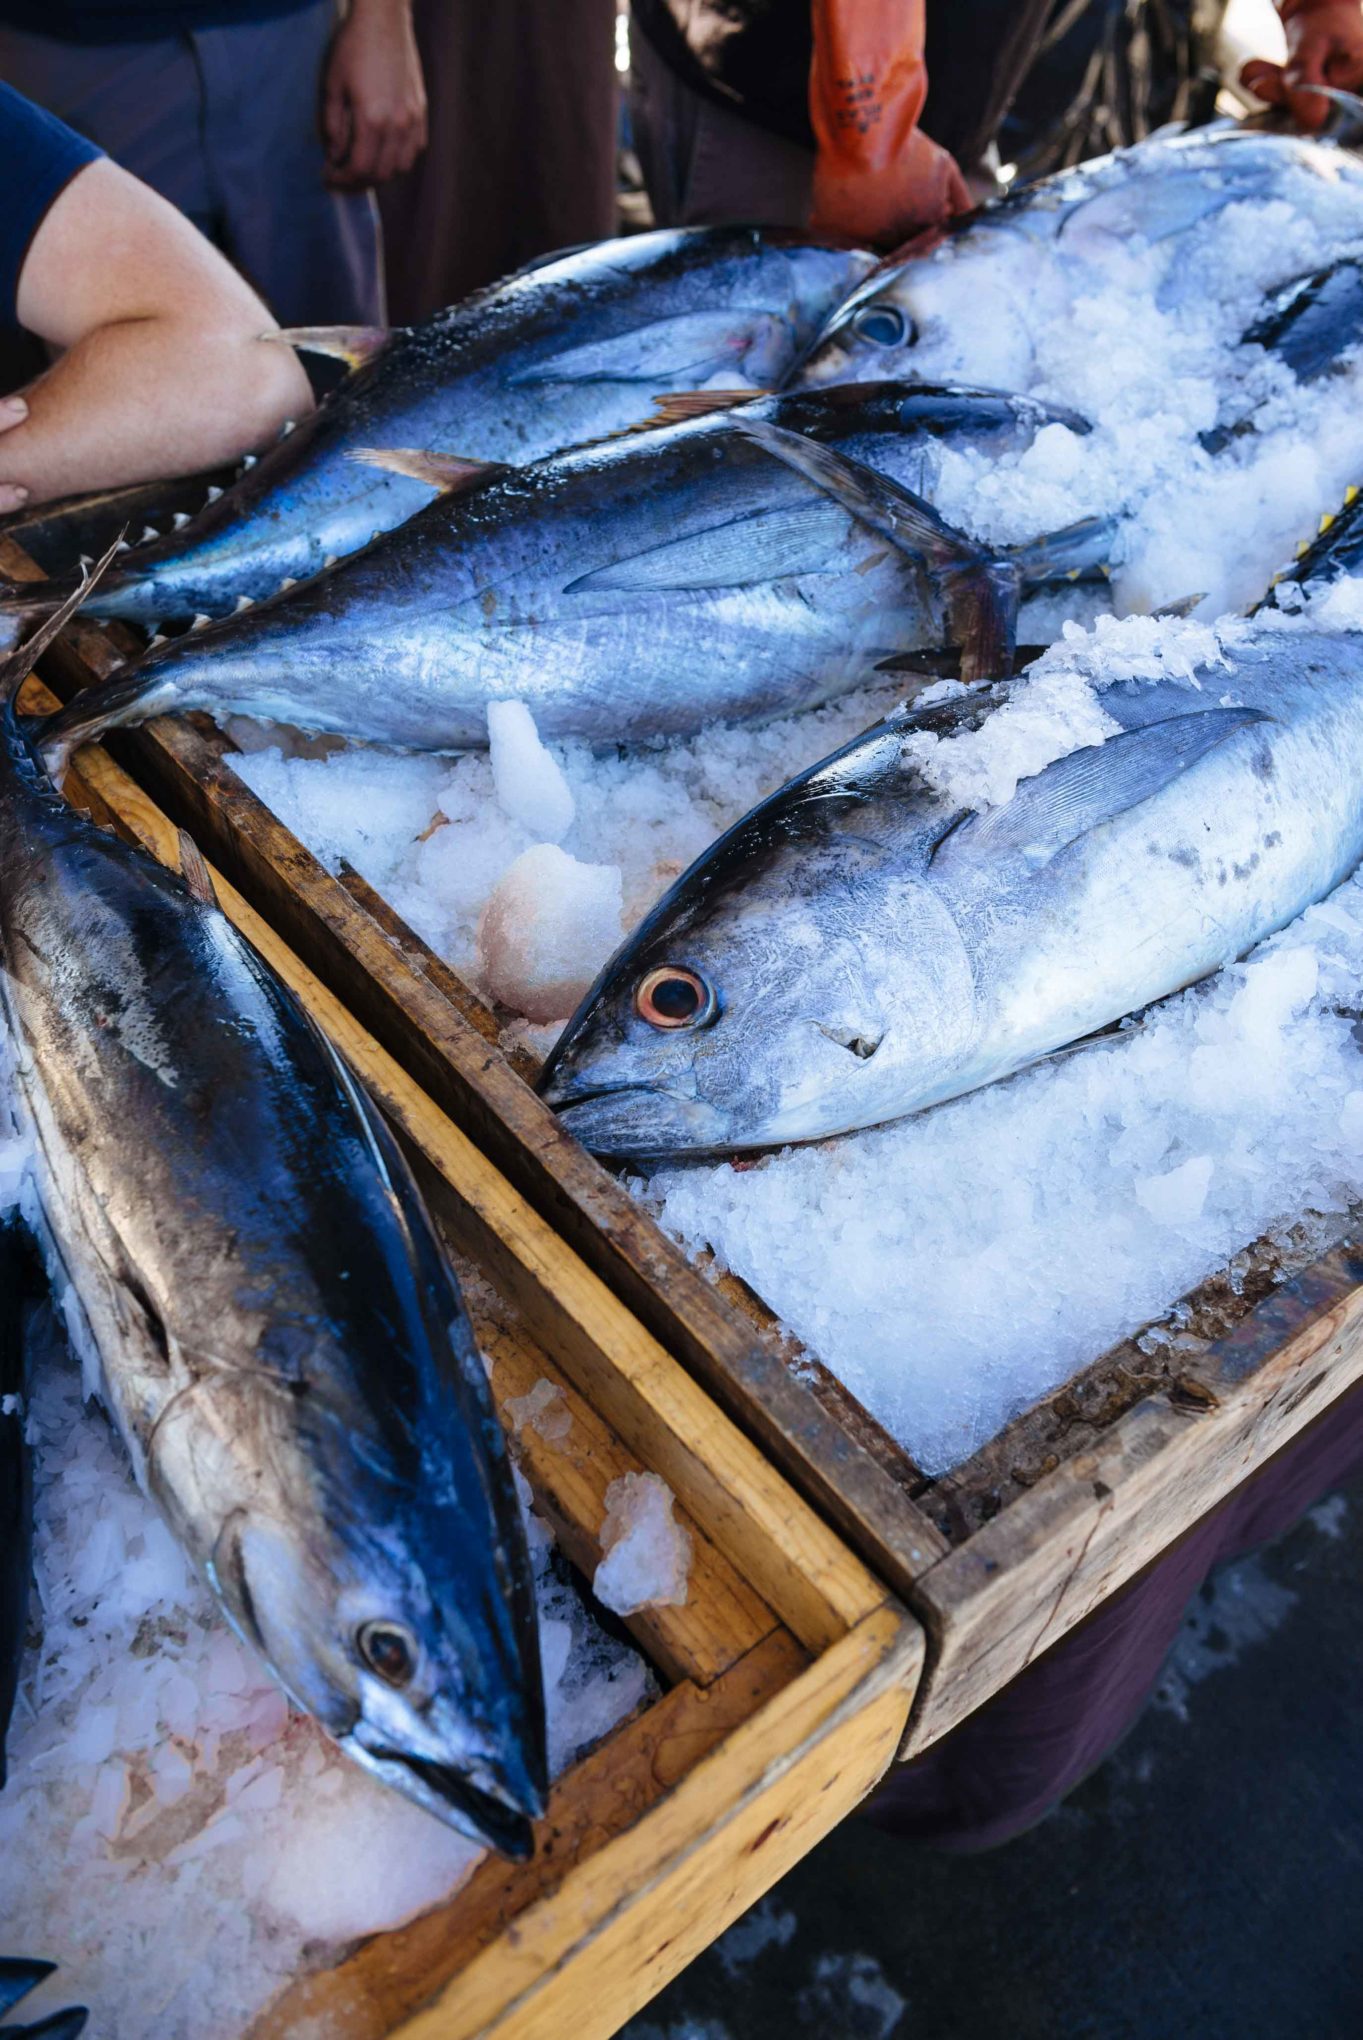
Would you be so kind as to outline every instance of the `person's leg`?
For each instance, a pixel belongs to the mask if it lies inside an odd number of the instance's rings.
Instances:
[[[183,211],[211,239],[219,238],[202,145],[203,108],[202,84],[189,38],[183,35],[86,45],[0,26],[0,78],[66,122]]]
[[[414,15],[429,104],[429,147],[410,172],[386,184],[380,196],[392,316],[403,323],[422,318],[552,251],[610,237],[616,230],[617,75],[614,66],[614,0],[457,0],[417,0]]]
[[[697,93],[673,71],[636,29],[631,46],[631,108],[636,146],[656,220],[661,226],[743,222],[804,227],[809,219],[814,158],[812,150],[766,130]]]
[[[317,0],[315,5],[277,19],[193,32],[191,39],[204,82],[204,137],[208,174],[227,252],[254,284],[282,325],[384,324],[385,311],[377,208],[372,193],[338,194],[326,189],[324,152],[318,125],[321,75],[336,15],[331,0]]]

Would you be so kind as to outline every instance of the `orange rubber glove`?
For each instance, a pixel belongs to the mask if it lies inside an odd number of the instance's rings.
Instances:
[[[1285,106],[1298,126],[1311,131],[1322,126],[1330,113],[1330,104],[1317,94],[1297,90],[1302,84],[1318,83],[1356,92],[1363,90],[1363,7],[1355,0],[1278,0],[1287,40],[1288,58],[1285,67],[1255,59],[1242,66],[1241,81],[1256,96],[1272,104]]]
[[[811,223],[818,230],[846,235],[859,242],[894,246],[972,205],[955,160],[916,127],[927,93],[924,47],[924,0],[812,0],[813,54],[810,83],[810,113],[817,145]]]

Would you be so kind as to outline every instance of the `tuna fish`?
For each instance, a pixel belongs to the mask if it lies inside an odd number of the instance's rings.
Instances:
[[[620,1157],[763,1149],[875,1125],[963,1094],[1057,1051],[1230,963],[1334,888],[1363,858],[1363,639],[1267,616],[1221,625],[1223,659],[1192,682],[1117,680],[1097,696],[1111,734],[1045,764],[998,805],[976,804],[950,766],[953,738],[978,760],[992,722],[1027,685],[1026,679],[899,712],[767,798],[696,861],[610,961],[562,1036],[541,1081],[564,1126],[596,1151]]]
[[[183,529],[138,547],[90,598],[91,613],[145,623],[231,613],[241,600],[256,601],[397,526],[446,489],[476,480],[482,462],[524,464],[647,418],[654,394],[693,389],[723,376],[762,387],[781,379],[835,303],[869,271],[875,258],[791,232],[738,226],[648,233],[570,254],[499,284],[410,330],[312,329],[276,336],[343,357],[357,372]],[[391,446],[452,449],[461,457],[396,471],[352,458],[361,449]],[[11,615],[42,614],[32,597],[15,596]]]
[[[13,713],[13,696],[29,658],[9,661],[0,727],[0,1011],[19,1047],[19,1097],[37,1139],[36,1188],[49,1248],[75,1289],[99,1363],[100,1391],[142,1483],[206,1578],[234,1629],[260,1652],[277,1681],[358,1763],[460,1831],[523,1858],[546,1793],[545,1728],[529,1562],[500,1429],[457,1286],[411,1176],[379,1114],[305,1012],[212,902],[211,878],[187,841],[181,878],[95,826],[57,796]]]
[[[1232,202],[1310,194],[1322,185],[1350,185],[1363,194],[1363,161],[1335,143],[1229,126],[1155,138],[1033,183],[967,217],[954,229],[918,240],[867,278],[836,310],[788,387],[910,376],[919,350],[968,332],[972,372],[1017,386],[1025,382],[1030,359],[1029,328],[1066,315],[1068,279],[1075,265],[1116,246],[1173,243]],[[1197,287],[1196,271],[1171,261],[1161,291],[1161,303],[1174,303],[1183,289]]]
[[[759,401],[508,472],[471,495],[439,502],[338,568],[245,615],[165,645],[72,706],[51,728],[53,744],[81,742],[95,730],[175,710],[235,711],[390,744],[443,751],[486,744],[488,702],[510,697],[528,702],[543,735],[626,740],[692,731],[713,718],[762,716],[806,707],[861,681],[878,660],[925,645],[963,644],[966,674],[1007,672],[1019,587],[1031,580],[1078,572],[1106,556],[1112,528],[1094,520],[1012,553],[991,553],[942,521],[915,491],[932,483],[939,446],[1016,447],[1056,420],[1085,431],[1084,421],[1028,399],[950,389],[886,386]]]

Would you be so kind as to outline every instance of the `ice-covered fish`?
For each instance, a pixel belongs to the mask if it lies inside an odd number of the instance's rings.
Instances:
[[[1363,341],[1363,259],[1348,256],[1304,276],[1294,277],[1271,293],[1264,307],[1243,336],[1243,344],[1254,344],[1279,359],[1301,383],[1313,383],[1342,368]],[[1252,428],[1257,405],[1229,422],[1203,432],[1199,439],[1206,450],[1215,453]]]
[[[1083,570],[1106,558],[1113,529],[1094,519],[1015,551],[991,552],[940,520],[918,490],[931,486],[940,446],[1025,447],[1046,423],[1088,429],[1074,414],[999,393],[890,385],[758,401],[509,471],[471,495],[439,502],[353,558],[259,609],[164,645],[77,702],[51,726],[52,743],[79,743],[97,729],[191,708],[248,714],[393,745],[439,750],[486,745],[488,703],[513,698],[529,704],[542,735],[626,740],[692,731],[709,721],[792,711],[838,694],[883,658],[926,645],[962,644],[965,675],[1008,672],[1019,587]]]
[[[282,337],[344,357],[357,372],[183,529],[137,547],[91,596],[91,613],[147,624],[229,614],[240,600],[259,600],[400,524],[445,489],[476,480],[481,462],[527,463],[647,419],[654,394],[697,388],[720,378],[765,388],[782,377],[836,302],[871,269],[874,257],[785,230],[737,226],[652,232],[602,244],[524,272],[409,330],[315,329]],[[352,458],[362,448],[436,448],[458,457],[399,472]],[[17,595],[10,615],[42,614],[34,598]]]
[[[1068,279],[1075,267],[1115,250],[1164,244],[1172,254],[1184,235],[1228,206],[1249,199],[1295,198],[1307,206],[1317,188],[1345,186],[1363,195],[1363,160],[1334,142],[1228,126],[1154,138],[1022,187],[935,237],[921,240],[874,272],[837,308],[790,387],[913,375],[916,356],[953,335],[969,334],[973,373],[1012,383],[1021,382],[1030,353],[1028,326],[1066,315]],[[1174,303],[1181,291],[1200,287],[1197,271],[1170,259],[1160,291],[1161,303]]]
[[[6,1735],[13,1708],[26,1634],[32,1550],[32,1481],[30,1457],[25,1435],[27,1386],[25,1314],[28,1300],[30,1251],[27,1231],[16,1213],[0,1218],[0,1790],[6,1782]]]
[[[1028,678],[902,711],[781,788],[718,841],[676,884],[610,962],[559,1041],[542,1083],[565,1126],[592,1148],[618,1156],[738,1151],[806,1141],[893,1119],[989,1084],[1229,964],[1337,885],[1363,857],[1363,637],[1264,615],[1220,625],[1219,654],[1205,661],[1190,681],[1117,679],[1097,693],[1086,736],[988,803],[980,776],[1008,714],[1026,706]]]
[[[310,1018],[214,904],[208,871],[186,843],[185,882],[74,811],[56,795],[14,713],[13,696],[29,659],[8,661],[0,733],[0,1012],[18,1045],[18,1093],[36,1138],[36,1188],[50,1248],[74,1286],[98,1363],[98,1386],[144,1487],[205,1576],[238,1634],[257,1648],[280,1685],[360,1764],[462,1832],[523,1857],[546,1790],[543,1702],[528,1556],[498,1420],[455,1281],[412,1179],[382,1119]]]

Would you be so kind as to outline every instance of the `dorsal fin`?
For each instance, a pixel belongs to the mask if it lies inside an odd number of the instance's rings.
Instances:
[[[384,448],[355,448],[348,453],[347,458],[420,482],[442,493],[455,492],[472,486],[503,467],[502,463],[480,461],[452,454],[418,449]]]
[[[762,388],[685,391],[656,395],[652,399],[657,416],[630,429],[637,431],[655,429],[659,426],[687,421],[694,418],[724,411],[768,396],[773,393]]]

